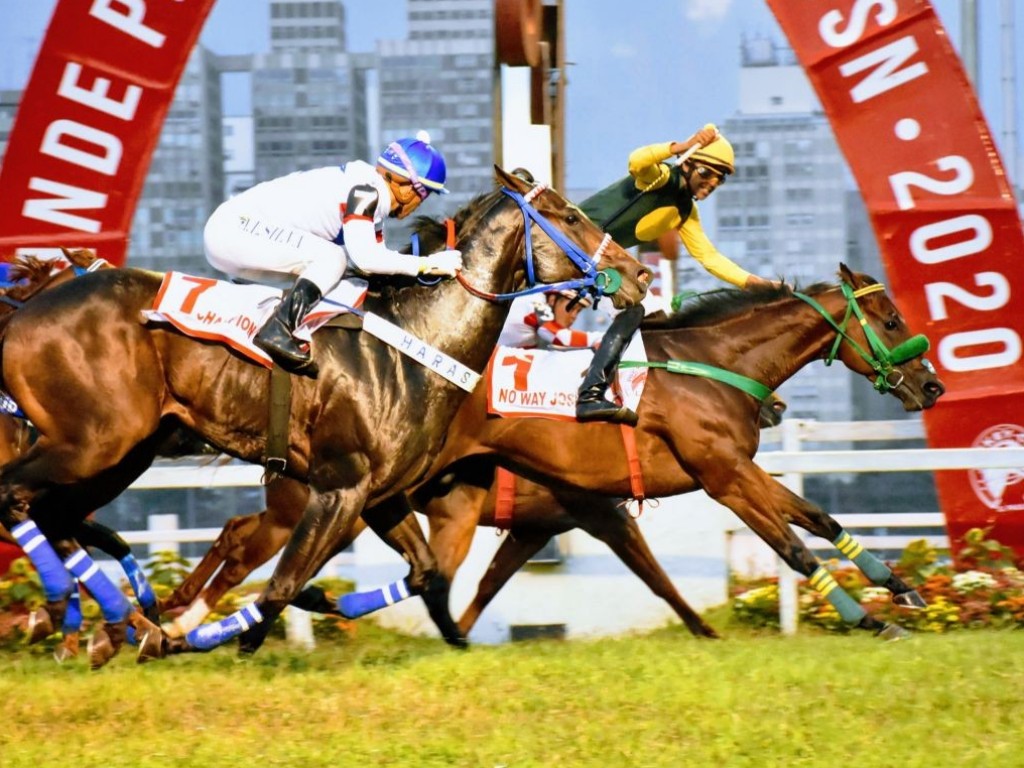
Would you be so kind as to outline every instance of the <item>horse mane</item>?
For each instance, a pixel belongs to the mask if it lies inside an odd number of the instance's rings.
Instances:
[[[32,285],[48,279],[53,269],[53,261],[32,255],[19,255],[11,264],[9,275],[12,282],[20,283],[24,281]],[[27,287],[19,285],[18,288]]]
[[[644,320],[641,327],[645,330],[669,330],[710,325],[725,319],[780,299],[793,297],[794,290],[812,296],[822,293],[835,287],[835,283],[819,282],[802,289],[797,285],[791,286],[783,281],[782,286],[756,286],[749,289],[723,288],[699,294],[685,301],[679,311],[668,315],[655,315]],[[877,283],[875,279],[864,275],[865,280],[870,284]]]

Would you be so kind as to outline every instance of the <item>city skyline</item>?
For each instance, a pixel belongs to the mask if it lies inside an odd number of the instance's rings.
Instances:
[[[565,0],[568,90],[566,97],[566,186],[570,189],[595,189],[624,174],[627,154],[641,144],[683,138],[706,122],[722,123],[737,112],[741,40],[761,35],[783,45],[786,41],[766,3],[759,0],[678,0],[672,3],[656,2],[622,3],[611,0]],[[23,88],[56,0],[40,0],[31,4],[18,0],[0,0],[0,13],[10,22],[0,29],[0,88]],[[217,0],[202,33],[201,42],[217,54],[254,53],[269,49],[269,0]],[[378,39],[403,39],[407,31],[406,0],[346,0],[348,48],[353,51],[373,51]],[[979,14],[979,99],[997,145],[1003,145],[1003,110],[999,64],[999,26],[994,4],[988,3],[988,14]],[[935,0],[932,4],[957,48],[960,42],[959,1]],[[225,114],[238,114],[246,108],[247,94],[226,86]],[[1003,158],[1014,180],[1019,182],[1020,152],[1015,159]],[[1017,84],[1024,84],[1024,57],[1016,56]],[[1017,19],[1016,37],[1024,50],[1024,18]],[[675,84],[671,73],[680,73]]]

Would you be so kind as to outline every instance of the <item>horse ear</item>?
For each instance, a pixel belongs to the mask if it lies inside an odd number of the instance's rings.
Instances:
[[[857,276],[849,268],[845,263],[840,263],[840,275],[843,281],[855,288],[859,286]]]
[[[528,192],[532,185],[526,181],[521,176],[514,174],[510,174],[496,164],[494,166],[496,179],[499,184],[522,194]]]

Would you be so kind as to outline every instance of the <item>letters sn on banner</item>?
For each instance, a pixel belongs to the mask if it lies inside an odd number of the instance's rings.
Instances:
[[[178,81],[214,0],[59,0],[18,111],[0,174],[0,253],[9,254],[18,248],[89,245],[114,264],[123,264],[130,224],[149,163]]]

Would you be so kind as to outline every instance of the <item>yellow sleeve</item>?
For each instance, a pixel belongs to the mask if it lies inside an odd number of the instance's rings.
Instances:
[[[664,185],[668,181],[670,168],[662,162],[673,156],[670,150],[673,142],[664,142],[641,147],[633,151],[629,157],[629,174],[634,177],[636,188],[645,191],[658,188]]]
[[[695,203],[689,216],[679,227],[679,232],[684,246],[692,257],[696,259],[707,271],[716,277],[743,289],[750,274],[744,270],[715,248],[703,230]]]

